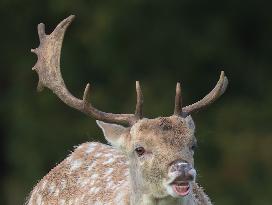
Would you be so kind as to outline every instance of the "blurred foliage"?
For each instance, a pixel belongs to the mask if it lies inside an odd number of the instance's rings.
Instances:
[[[93,86],[92,103],[101,109],[110,112],[133,112],[135,101],[134,81],[140,79],[145,97],[144,112],[147,117],[166,116],[172,114],[176,81],[182,81],[183,97],[185,104],[191,103],[203,96],[215,85],[221,69],[225,70],[230,82],[227,92],[221,99],[207,110],[194,115],[197,126],[197,135],[200,147],[196,155],[196,164],[199,174],[199,180],[212,200],[221,205],[249,204],[271,205],[272,181],[272,135],[271,130],[272,108],[271,76],[272,24],[271,4],[267,1],[217,1],[213,0],[201,1],[192,0],[148,1],[138,0],[128,1],[114,0],[116,1],[74,0],[68,1],[0,0],[1,41],[0,88],[1,93],[0,108],[0,162],[1,166],[0,173],[0,204],[16,205],[22,204],[36,182],[73,150],[73,146],[88,141],[104,141],[102,134],[95,125],[95,121],[69,108],[47,90],[36,94],[37,74],[30,70],[36,60],[36,56],[30,53],[30,48],[38,47],[37,23],[45,22],[47,32],[51,32],[58,22],[73,13],[78,17],[69,29],[65,38],[62,59],[63,76],[70,90],[77,96],[81,96],[86,82],[91,82]]]

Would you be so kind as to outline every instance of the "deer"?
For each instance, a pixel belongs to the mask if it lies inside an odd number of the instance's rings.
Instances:
[[[40,44],[36,49],[30,50],[37,55],[38,60],[32,69],[37,72],[39,79],[37,88],[39,92],[45,87],[49,89],[62,101],[69,106],[95,119],[105,138],[109,144],[103,144],[99,142],[87,142],[80,145],[65,159],[56,166],[38,182],[31,192],[26,202],[27,205],[135,205],[212,205],[211,201],[202,188],[196,181],[197,172],[194,166],[194,153],[197,146],[197,141],[195,135],[195,125],[191,114],[201,110],[216,101],[225,91],[229,81],[222,70],[220,77],[214,88],[202,99],[187,106],[182,106],[181,86],[178,81],[176,89],[174,112],[171,116],[149,119],[143,116],[143,94],[139,81],[136,81],[136,106],[134,114],[116,114],[100,111],[90,103],[90,83],[86,85],[82,99],[76,97],[69,92],[62,77],[60,66],[60,58],[63,39],[67,29],[75,17],[71,15],[59,23],[50,35],[45,33],[45,27],[43,23],[38,24],[38,33]]]

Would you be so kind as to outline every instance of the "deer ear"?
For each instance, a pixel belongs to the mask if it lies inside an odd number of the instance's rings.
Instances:
[[[97,125],[101,128],[106,139],[109,143],[118,148],[123,147],[125,142],[124,139],[125,135],[128,131],[128,128],[124,127],[120,125],[115,124],[107,123],[100,121],[96,120]]]

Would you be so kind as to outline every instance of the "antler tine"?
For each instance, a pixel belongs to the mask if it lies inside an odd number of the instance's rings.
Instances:
[[[182,100],[181,91],[181,87],[179,82],[177,82],[176,89],[175,103],[174,114],[175,115],[180,115],[180,114],[182,111]]]
[[[42,41],[46,35],[45,32],[45,25],[42,23],[41,22],[38,26],[38,34],[40,41]]]
[[[40,41],[39,47],[35,49],[31,49],[31,52],[37,54],[38,58],[37,62],[33,68],[37,73],[39,77],[38,90],[40,91],[44,87],[48,88],[60,98],[63,102],[69,106],[82,112],[89,116],[94,117],[95,119],[107,122],[124,124],[133,125],[141,116],[142,110],[141,112],[142,102],[141,91],[139,85],[137,87],[137,99],[136,114],[116,114],[103,112],[93,107],[88,101],[88,95],[90,92],[90,85],[87,83],[82,100],[75,97],[70,93],[65,84],[61,74],[60,65],[60,59],[62,44],[65,32],[68,27],[73,20],[75,16],[72,15],[60,22],[54,30],[50,35],[46,35],[45,30],[45,25],[42,23],[38,25],[38,33]]]
[[[136,81],[136,88],[137,98],[137,102],[136,106],[135,113],[136,118],[141,119],[143,116],[143,109],[142,111],[143,103],[143,96],[141,88],[140,83],[139,81]]]
[[[181,116],[186,116],[193,112],[196,112],[203,108],[204,108],[212,103],[216,100],[224,93],[226,89],[228,84],[228,80],[224,73],[224,71],[221,71],[220,77],[216,85],[212,91],[203,98],[197,102],[190,105],[182,108]]]

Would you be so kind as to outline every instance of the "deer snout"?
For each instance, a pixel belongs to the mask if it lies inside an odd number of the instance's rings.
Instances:
[[[169,176],[176,182],[183,182],[194,181],[196,177],[196,171],[191,164],[183,160],[177,160],[172,163],[171,164],[169,168]]]

